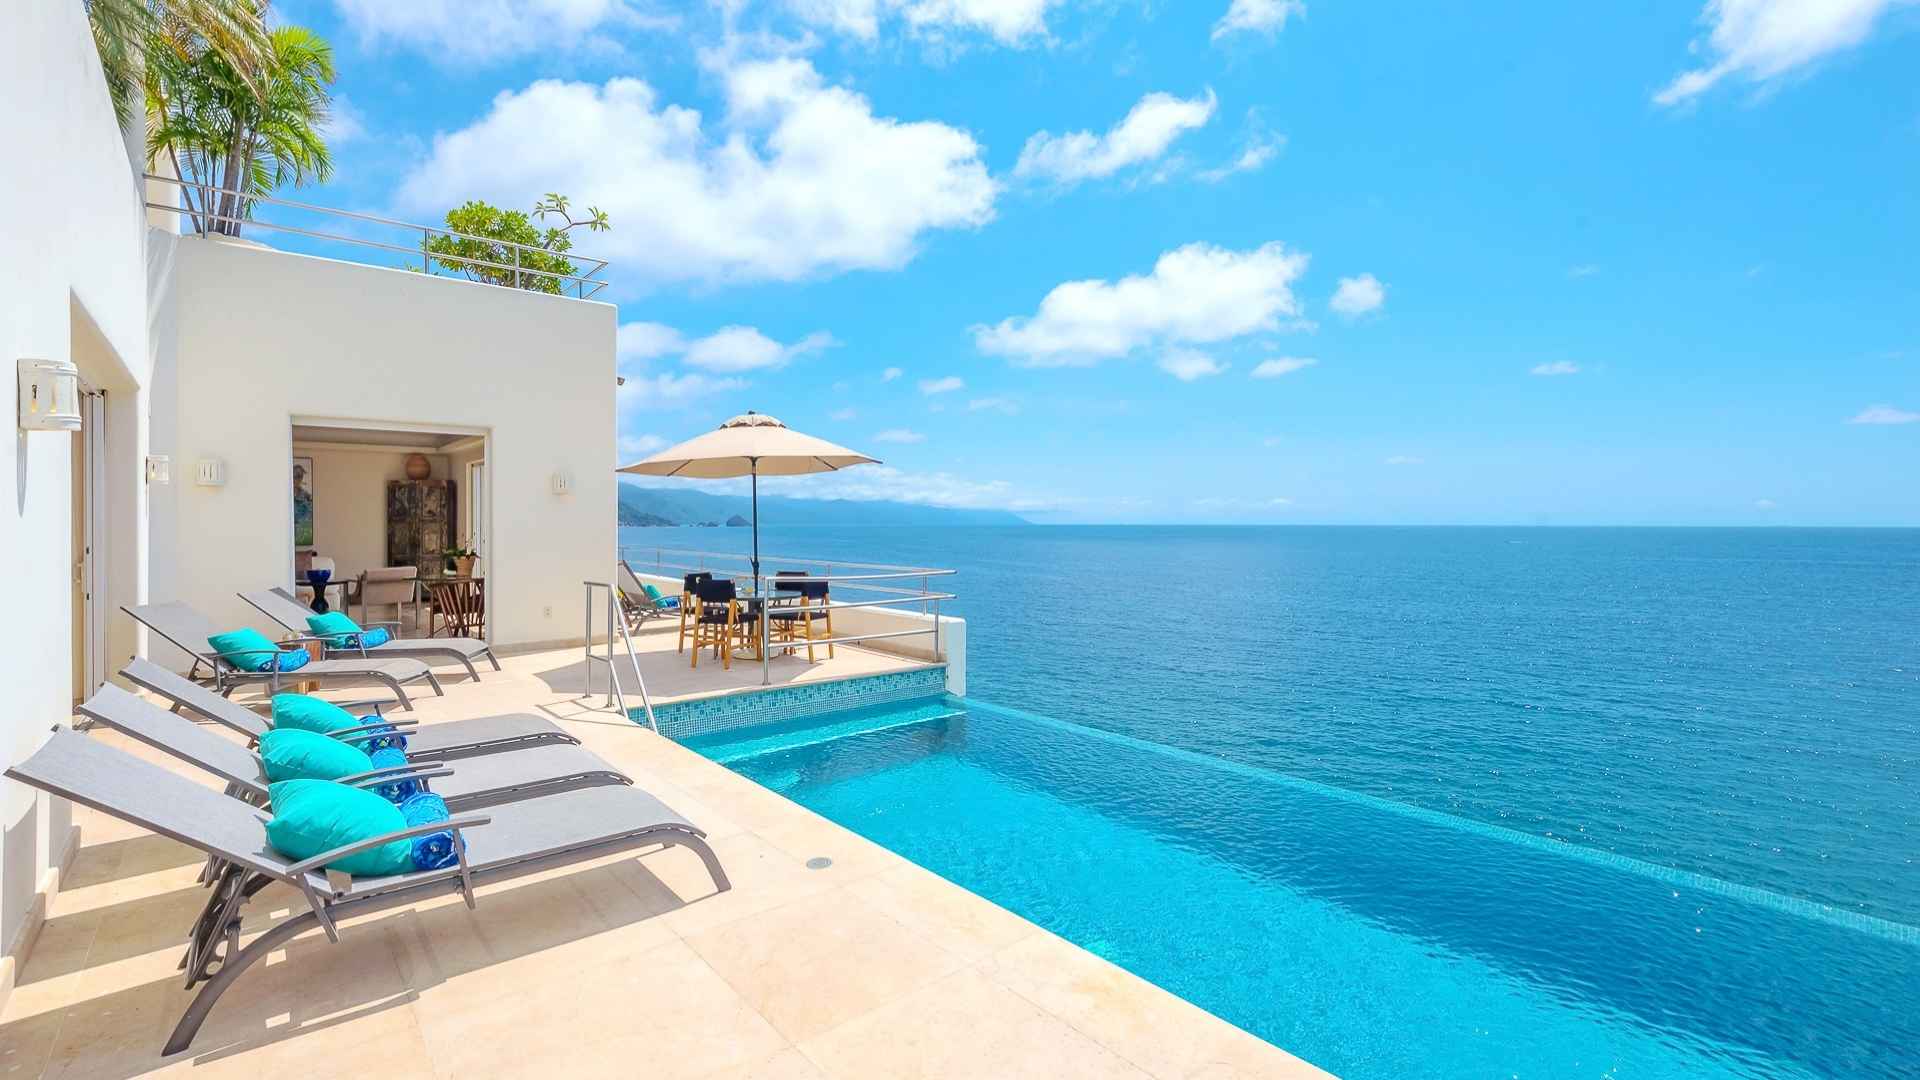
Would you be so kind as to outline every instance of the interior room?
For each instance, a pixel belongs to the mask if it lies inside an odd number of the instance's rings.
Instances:
[[[328,606],[364,623],[397,623],[403,637],[443,635],[485,637],[487,437],[484,432],[380,428],[297,421],[292,425],[293,574],[300,600],[312,603],[318,575]]]

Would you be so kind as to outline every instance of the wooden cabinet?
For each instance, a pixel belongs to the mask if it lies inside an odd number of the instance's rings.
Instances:
[[[387,542],[387,566],[416,565],[422,577],[439,576],[445,564],[444,550],[456,543],[456,493],[453,483],[443,480],[405,481],[388,482],[386,524]]]

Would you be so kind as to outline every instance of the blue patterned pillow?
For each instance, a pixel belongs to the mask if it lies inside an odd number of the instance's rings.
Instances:
[[[290,672],[303,667],[311,660],[311,655],[304,649],[278,653],[274,658],[279,672]]]
[[[422,835],[411,840],[411,856],[415,868],[422,871],[441,869],[455,865],[458,860],[454,847],[456,841],[452,830]],[[449,820],[450,815],[443,797],[430,793],[422,792],[413,795],[400,804],[399,809],[408,827]]]
[[[358,747],[371,756],[382,750],[391,748],[403,752],[407,749],[407,737],[389,725],[382,725],[365,733],[348,737],[346,741]],[[370,722],[378,719],[378,717],[365,717],[362,722]]]
[[[379,784],[374,789],[380,796],[397,805],[402,805],[410,797],[420,792],[420,783],[414,779],[403,779],[388,783]],[[403,767],[410,764],[403,750],[387,745],[370,754],[371,766],[374,770]]]
[[[369,630],[362,631],[360,636],[366,648],[371,649],[388,643],[392,638],[391,632],[386,627],[376,627]]]

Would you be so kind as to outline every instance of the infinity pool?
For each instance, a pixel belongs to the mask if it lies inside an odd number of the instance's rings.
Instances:
[[[687,740],[691,748],[1348,1080],[1424,1077],[1554,1078],[1883,1077],[1920,1075],[1920,933],[1910,927],[1339,789],[978,701],[947,698]]]

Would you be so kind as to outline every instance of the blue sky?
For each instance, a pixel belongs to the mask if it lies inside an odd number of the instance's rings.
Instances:
[[[622,330],[621,456],[690,436],[750,407],[885,459],[888,465],[795,484],[817,493],[1012,508],[1049,521],[1920,525],[1920,6],[1895,0],[1734,0],[1689,4],[1367,5],[1324,0],[749,0],[655,4],[604,0],[282,0],[278,17],[322,30],[338,50],[337,179],[299,197],[429,222],[466,197],[524,207],[550,189],[608,210],[614,232],[580,238],[578,250],[610,259]]]

